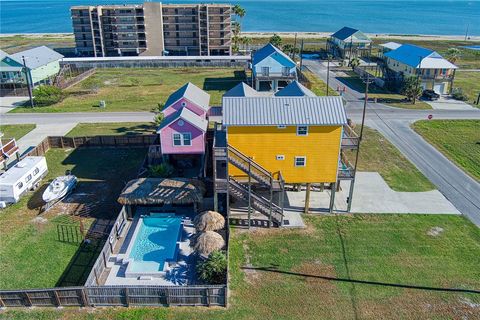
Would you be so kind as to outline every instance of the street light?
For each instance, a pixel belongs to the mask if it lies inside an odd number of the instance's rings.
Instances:
[[[329,53],[327,53],[327,76],[326,87],[327,85],[326,90],[326,96],[329,96],[329,82],[330,66],[330,61],[331,57]]]
[[[25,76],[27,84],[28,91],[30,103],[30,105],[33,109],[34,106],[32,90],[30,79],[30,74],[26,65],[25,56],[22,56],[23,65],[24,69]]]

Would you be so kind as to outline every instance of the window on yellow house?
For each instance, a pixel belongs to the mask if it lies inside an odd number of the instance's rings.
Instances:
[[[297,135],[302,136],[307,136],[308,134],[308,126],[297,126]]]
[[[304,156],[296,156],[295,159],[295,166],[298,167],[305,167],[306,165],[306,157]]]

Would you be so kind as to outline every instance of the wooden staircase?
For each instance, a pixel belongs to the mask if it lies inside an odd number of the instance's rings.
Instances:
[[[281,226],[283,222],[283,209],[275,204],[269,200],[254,192],[250,189],[234,179],[235,178],[230,177],[228,187],[230,195],[239,200],[248,201],[250,193],[250,201],[251,207],[268,218],[269,218],[269,222],[275,226]]]

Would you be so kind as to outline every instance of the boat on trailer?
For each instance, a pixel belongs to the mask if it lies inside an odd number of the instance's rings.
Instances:
[[[50,203],[59,201],[65,197],[75,189],[77,182],[77,177],[71,174],[69,174],[64,176],[60,176],[56,178],[52,181],[44,192],[42,196],[45,203]]]

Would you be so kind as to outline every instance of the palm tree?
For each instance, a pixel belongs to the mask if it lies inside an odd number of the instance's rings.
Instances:
[[[250,38],[245,36],[241,38],[240,41],[244,46],[245,44],[245,50],[247,51],[249,50],[249,46],[252,42],[252,38]]]
[[[233,13],[241,19],[245,16],[246,12],[246,10],[239,5],[238,4],[234,6],[232,10],[233,10]]]
[[[353,58],[350,62],[350,66],[352,67],[352,71],[353,70],[358,66],[360,65],[360,61],[359,59],[355,57],[356,58]]]
[[[271,38],[270,37],[269,43],[276,47],[279,47],[282,43],[282,39],[278,34],[274,33]]]
[[[446,56],[448,61],[452,62],[450,63],[454,63],[458,60],[459,60],[461,54],[461,50],[460,50],[457,48],[449,48],[447,51]]]

